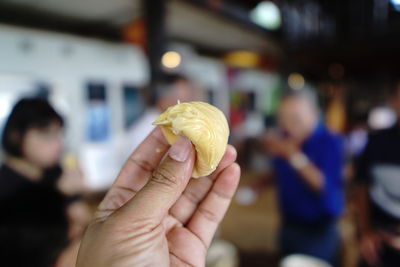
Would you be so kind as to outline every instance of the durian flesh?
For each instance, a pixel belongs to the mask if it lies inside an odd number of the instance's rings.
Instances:
[[[196,161],[193,170],[192,177],[196,178],[209,175],[216,169],[225,152],[228,140],[229,133],[229,129],[227,121],[223,113],[217,108],[205,102],[184,102],[170,107],[156,119],[153,124],[161,126],[164,135],[169,144],[173,144],[179,135],[185,136],[191,141],[195,148],[196,154]]]

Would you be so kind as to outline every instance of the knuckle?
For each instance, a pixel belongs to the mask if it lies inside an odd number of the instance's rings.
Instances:
[[[192,203],[198,203],[201,199],[201,197],[197,194],[195,193],[197,192],[190,191],[186,191],[184,194],[185,197]]]
[[[137,166],[141,169],[146,172],[150,172],[152,171],[154,167],[152,163],[148,160],[140,158],[137,156],[134,155],[128,158],[128,162],[132,163],[132,164]]]
[[[158,184],[160,184],[166,187],[173,188],[175,188],[180,185],[180,180],[177,176],[177,175],[172,172],[168,169],[164,167],[160,166],[159,169],[154,172],[153,173],[152,177],[151,182]]]
[[[216,223],[219,223],[220,219],[218,215],[210,210],[206,208],[200,206],[199,208],[199,212],[209,221]]]

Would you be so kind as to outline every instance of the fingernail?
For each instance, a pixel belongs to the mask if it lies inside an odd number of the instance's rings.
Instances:
[[[190,153],[192,144],[188,138],[180,136],[179,135],[175,142],[171,147],[169,151],[169,156],[176,161],[181,162],[182,162],[186,161]]]

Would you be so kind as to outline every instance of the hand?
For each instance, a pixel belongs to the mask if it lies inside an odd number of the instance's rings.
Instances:
[[[360,252],[362,257],[363,257],[367,264],[371,266],[376,266],[379,262],[379,252],[381,244],[381,241],[379,237],[378,233],[372,232],[367,232],[362,235],[361,238]]]
[[[57,187],[60,191],[61,192],[66,195],[69,196],[76,194],[83,193],[85,188],[84,182],[83,179],[83,173],[81,169],[77,168],[78,169],[64,169],[62,174],[57,183]]]
[[[294,154],[299,151],[299,148],[297,144],[292,140],[287,138],[285,139],[278,135],[274,133],[267,133],[263,138],[263,142],[265,147],[268,152],[274,156],[278,156],[287,159]]]
[[[54,267],[76,267],[76,261],[80,244],[80,240],[74,240],[70,242],[70,243],[59,255],[55,263],[54,262]]]
[[[79,239],[82,237],[84,232],[86,228],[90,222],[91,221],[92,213],[89,206],[86,202],[80,200],[72,203],[68,206],[67,211],[67,215],[69,222],[69,226],[68,235],[70,240]]]
[[[159,128],[156,128],[130,157],[117,178],[115,183],[99,206],[94,219],[88,228],[81,245],[77,262],[77,267],[128,266],[204,266],[206,253],[215,232],[227,209],[237,187],[240,175],[240,168],[234,161],[236,157],[236,152],[233,147],[229,146],[216,171],[208,177],[189,180],[192,172],[195,156],[191,143],[185,138],[180,138],[170,149]]]
[[[381,242],[395,250],[400,251],[400,238],[398,234],[391,233],[386,232],[382,231],[381,233],[380,231]],[[397,228],[397,233],[400,232],[398,230]]]

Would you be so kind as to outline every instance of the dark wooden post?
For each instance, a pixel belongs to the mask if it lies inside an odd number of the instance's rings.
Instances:
[[[147,31],[147,50],[149,59],[150,69],[150,83],[148,95],[149,103],[154,105],[156,98],[156,86],[162,75],[161,70],[161,66],[160,62],[166,46],[166,38],[165,31],[166,23],[165,19],[166,15],[166,0],[142,0],[144,11],[145,20]]]

